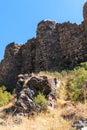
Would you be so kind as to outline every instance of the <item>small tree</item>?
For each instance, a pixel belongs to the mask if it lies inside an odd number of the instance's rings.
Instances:
[[[47,103],[48,103],[46,98],[45,97],[42,93],[39,93],[34,99],[35,104],[37,109],[37,111],[45,111],[47,108]]]

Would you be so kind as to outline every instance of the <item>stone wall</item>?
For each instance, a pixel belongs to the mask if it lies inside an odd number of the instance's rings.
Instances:
[[[38,72],[42,70],[53,70],[54,68],[63,67],[71,67],[80,63],[80,62],[87,61],[87,2],[86,2],[83,8],[83,12],[84,22],[83,20],[82,24],[78,25],[75,23],[73,24],[69,22],[66,22],[61,24],[54,21],[46,20],[41,21],[38,25],[37,28],[36,38],[33,38],[27,41],[27,43],[20,45],[13,43],[10,44],[6,47],[4,59],[1,61],[0,66],[0,82],[3,82],[7,84],[14,85],[15,85],[17,79],[17,75],[20,73],[25,73]]]

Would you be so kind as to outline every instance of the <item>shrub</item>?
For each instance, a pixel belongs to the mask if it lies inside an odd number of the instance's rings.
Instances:
[[[87,70],[87,62],[83,62],[79,65],[82,67],[86,70]]]
[[[0,86],[0,106],[4,105],[8,103],[10,98],[11,98],[11,94],[10,93],[6,91],[6,88],[3,84],[1,88]]]
[[[37,96],[37,97],[34,98],[35,106],[36,104],[37,111],[45,111],[47,108],[47,100],[43,94],[41,93],[40,92]]]
[[[84,87],[87,76],[87,71],[82,67],[80,68],[75,68],[72,73],[72,75],[68,81],[67,84],[67,88],[68,94],[72,101],[73,100],[75,101],[80,100],[84,98],[83,88],[84,90],[83,86]]]

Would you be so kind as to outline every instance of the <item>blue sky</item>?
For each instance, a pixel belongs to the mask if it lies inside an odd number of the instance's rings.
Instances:
[[[67,22],[65,21],[70,21],[71,23],[75,23],[75,22],[79,24],[83,21],[83,17],[82,12],[83,6],[86,1],[87,0],[1,0],[0,3],[0,60],[3,58],[4,52],[6,45],[12,42],[20,43],[24,43],[29,39],[33,37],[35,37],[36,33],[37,24],[42,20],[47,19],[55,20],[60,23]]]

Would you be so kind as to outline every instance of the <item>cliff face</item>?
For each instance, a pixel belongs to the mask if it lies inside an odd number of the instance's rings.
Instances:
[[[20,45],[13,43],[9,44],[6,48],[4,58],[1,62],[0,65],[0,82],[3,82],[10,85],[15,85],[17,79],[17,75],[20,73],[27,73],[34,72],[38,72],[42,70],[50,70],[56,67],[62,67],[73,66],[78,64],[83,61],[87,61],[87,4],[86,2],[83,9],[83,13],[84,21],[80,25],[69,23],[71,22],[66,22],[61,24],[54,21],[45,20],[40,22],[37,27],[37,31],[36,38],[34,38],[28,41],[24,45]]]
[[[9,44],[6,48],[4,58],[5,59],[1,61],[0,66],[0,82],[3,82],[7,84],[11,85],[16,83],[17,76],[20,72],[21,64],[20,60],[21,61],[20,49],[22,45],[18,45],[14,43]]]
[[[72,66],[79,63],[80,62],[86,60],[85,57],[84,53],[86,53],[85,48],[85,44],[86,42],[84,36],[84,25],[82,24],[83,25],[72,24],[68,22],[62,24],[54,23],[56,22],[47,21],[43,21],[38,25],[37,32],[37,37],[39,44],[37,50],[37,54],[39,58],[38,59],[38,63],[43,63],[40,65],[39,66],[40,68],[38,69],[42,69],[42,65],[43,65],[43,68],[47,70],[48,69],[52,69],[54,67],[62,67],[60,66],[66,67],[71,65]]]

